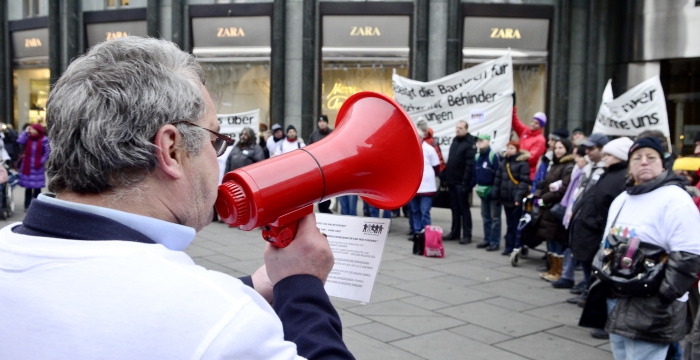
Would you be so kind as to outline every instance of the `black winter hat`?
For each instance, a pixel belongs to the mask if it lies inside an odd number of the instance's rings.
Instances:
[[[628,154],[628,158],[632,159],[631,158],[633,153],[638,150],[642,148],[651,148],[659,153],[660,159],[664,159],[664,150],[660,142],[657,138],[653,137],[646,137],[644,138],[640,138],[636,140],[630,148]]]
[[[585,135],[585,134],[584,130],[580,127],[576,127],[578,128],[573,129],[572,134],[581,133]]]
[[[292,125],[288,125],[286,129],[285,133],[289,131],[291,129],[292,129],[296,131],[296,128]]]
[[[569,133],[567,129],[563,128],[552,131],[549,136],[551,139],[556,140],[565,139],[569,137]]]

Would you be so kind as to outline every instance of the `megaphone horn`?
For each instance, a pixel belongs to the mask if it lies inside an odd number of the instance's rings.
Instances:
[[[345,101],[338,113],[335,130],[323,140],[303,148],[229,172],[219,187],[216,209],[221,219],[229,225],[248,231],[263,226],[263,239],[281,248],[286,247],[294,237],[299,219],[313,212],[313,204],[337,196],[352,194],[359,195],[372,206],[383,209],[396,209],[408,203],[416,193],[422,180],[423,168],[423,158],[421,144],[412,121],[400,106],[387,96],[372,92],[361,92],[353,95]]]

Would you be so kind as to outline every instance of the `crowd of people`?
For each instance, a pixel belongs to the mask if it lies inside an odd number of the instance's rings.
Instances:
[[[671,151],[663,132],[652,130],[644,131],[634,138],[624,137],[611,138],[599,133],[585,134],[581,128],[574,129],[570,139],[568,129],[557,129],[544,136],[547,116],[536,112],[528,126],[521,122],[514,106],[512,125],[515,139],[508,142],[504,154],[491,150],[489,134],[481,134],[475,138],[468,133],[468,123],[462,120],[457,123],[447,162],[437,176],[449,188],[452,216],[452,231],[443,237],[443,241],[458,240],[460,244],[470,244],[472,227],[468,195],[473,193],[480,198],[484,238],[476,247],[490,251],[499,250],[501,243],[501,213],[506,215],[506,230],[503,255],[509,255],[517,248],[545,243],[545,263],[538,269],[542,278],[558,289],[568,289],[574,296],[566,301],[584,308],[580,325],[594,328],[590,336],[610,339],[615,359],[643,359],[688,358],[700,352],[700,318],[695,318],[700,298],[697,288],[700,272],[700,173],[700,131],[695,137],[694,157],[682,157]],[[424,146],[426,168],[436,164],[431,146]],[[652,292],[625,290],[636,286],[634,281],[645,281],[644,289],[653,288]],[[694,318],[696,331],[685,340],[685,350],[679,343],[688,333]],[[410,202],[423,214],[426,200]],[[529,214],[526,232],[519,224],[525,213]],[[651,269],[656,262],[663,263],[661,270],[651,273]],[[576,268],[582,271],[582,279],[575,281]],[[413,233],[421,230],[414,218]],[[663,255],[653,258],[651,247]],[[613,271],[610,277],[600,276],[604,271]],[[685,317],[687,307],[692,315]]]

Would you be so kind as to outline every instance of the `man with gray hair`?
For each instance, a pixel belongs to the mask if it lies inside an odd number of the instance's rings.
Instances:
[[[23,222],[0,229],[0,309],[6,309],[0,317],[0,359],[50,358],[55,359],[101,358],[108,359],[142,358],[163,359],[248,359],[353,358],[342,341],[340,320],[323,287],[334,261],[328,242],[316,227],[313,214],[301,219],[295,242],[283,250],[268,245],[264,252],[265,263],[253,276],[238,279],[198,266],[183,252],[197,232],[210,223],[217,194],[218,159],[232,140],[220,134],[214,106],[205,86],[205,74],[195,59],[165,40],[127,37],[100,43],[83,56],[74,60],[52,89],[47,104],[47,121],[52,151],[46,167],[52,196],[43,195],[32,205]]]

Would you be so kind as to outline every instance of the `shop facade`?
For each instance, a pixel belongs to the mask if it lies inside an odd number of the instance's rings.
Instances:
[[[407,77],[409,73],[411,49],[411,36],[413,7],[413,3],[400,2],[380,5],[365,3],[320,3],[321,27],[320,89],[319,112],[328,116],[330,125],[334,127],[338,110],[349,96],[360,91],[375,91],[393,98],[392,74],[396,74]]]
[[[16,129],[24,124],[44,123],[45,117],[45,109],[50,87],[48,61],[49,38],[46,17],[10,22],[8,27],[10,32],[12,55],[10,62],[13,111],[9,121]]]
[[[513,63],[513,77],[516,96],[518,117],[524,120],[530,119],[536,112],[548,112],[548,88],[551,68],[550,64],[552,21],[555,7],[544,5],[506,5],[462,4],[463,28],[462,42],[463,68],[468,68],[482,62],[500,57],[510,53]]]
[[[191,32],[190,36],[191,52],[204,68],[207,79],[206,87],[214,103],[218,114],[231,114],[260,109],[260,123],[270,126],[271,47],[271,32],[273,7],[271,3],[232,6],[204,5],[190,6],[189,11]]]

